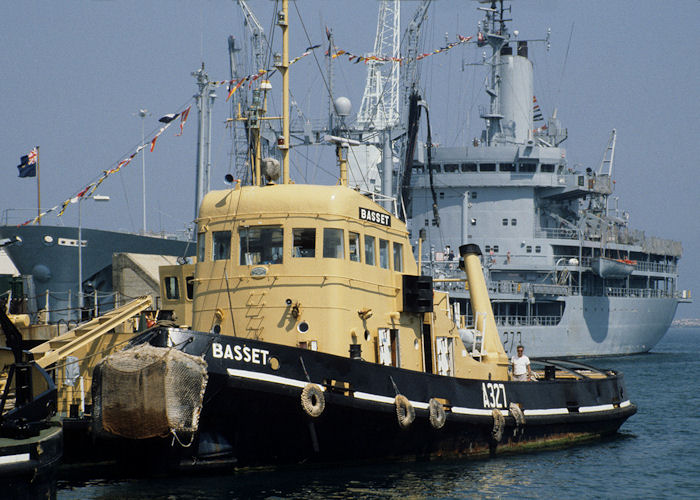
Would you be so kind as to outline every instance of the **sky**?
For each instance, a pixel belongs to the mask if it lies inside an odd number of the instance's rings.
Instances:
[[[211,80],[230,79],[227,36],[246,37],[238,5],[232,0],[103,0],[63,2],[28,0],[4,3],[0,26],[4,41],[0,56],[0,115],[3,125],[0,141],[0,208],[3,222],[20,223],[36,215],[36,179],[19,179],[16,164],[34,146],[40,146],[42,207],[49,208],[62,203],[134,151],[141,141],[140,108],[150,111],[143,123],[148,138],[159,128],[158,118],[191,105],[197,88],[191,73],[203,64]],[[518,29],[522,38],[544,38],[551,28],[549,51],[542,42],[529,49],[535,69],[535,94],[546,117],[555,109],[568,132],[567,159],[575,165],[598,167],[612,129],[618,130],[614,175],[620,208],[630,212],[630,226],[651,235],[684,242],[679,285],[700,298],[700,67],[697,63],[700,43],[694,34],[700,17],[698,0],[565,2],[553,0],[521,0],[512,3],[512,29]],[[487,103],[483,89],[484,72],[468,64],[480,60],[481,49],[469,44],[426,59],[421,64],[422,84],[430,107],[434,141],[449,146],[466,144],[481,133],[478,106]],[[197,118],[194,106],[182,136],[176,138],[177,124],[160,136],[153,152],[146,152],[147,230],[177,232],[193,221]],[[359,54],[372,50],[379,4],[376,0],[300,0],[290,5],[291,57],[301,54],[310,45],[324,42],[326,25],[333,31],[337,47]],[[82,226],[135,231],[142,230],[142,156],[102,183],[96,194],[111,196],[108,203],[83,202]],[[461,36],[475,35],[480,15],[475,1],[434,0],[425,29],[425,51],[437,48]],[[325,119],[327,96],[319,67],[326,67],[322,49],[291,67],[293,114],[315,122]],[[223,177],[230,169],[231,132],[224,126],[230,111],[224,87],[218,88],[213,115],[211,188],[225,188]],[[319,146],[303,146],[292,152],[292,177],[298,182],[333,183],[334,159]],[[365,68],[342,59],[334,63],[334,94],[347,96],[358,110],[364,86]],[[271,26],[275,3],[270,0],[249,0],[264,27]],[[79,220],[74,205],[62,217],[46,216],[43,224],[75,226]],[[700,317],[700,302],[679,305],[676,318]],[[272,77],[271,113],[279,111],[281,79]],[[402,1],[402,29],[419,2]]]

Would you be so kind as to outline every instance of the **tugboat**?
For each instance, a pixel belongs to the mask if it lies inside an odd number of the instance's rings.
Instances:
[[[63,435],[61,423],[56,417],[57,399],[57,392],[55,384],[45,370],[35,363],[30,353],[22,349],[22,336],[12,320],[29,319],[20,317],[12,318],[5,313],[4,306],[0,306],[0,325],[6,340],[6,347],[0,347],[0,478],[7,482],[17,480],[34,482],[46,480],[51,477],[61,460],[63,449]]]
[[[279,163],[255,160],[252,185],[211,192],[203,199],[198,216],[197,263],[161,269],[161,284],[169,296],[191,301],[192,322],[187,326],[158,325],[133,339],[126,350],[103,359],[93,377],[93,427],[97,446],[109,446],[126,463],[177,467],[234,467],[375,459],[487,456],[536,447],[565,445],[614,433],[637,410],[626,394],[621,373],[565,362],[541,361],[538,382],[514,381],[509,371],[509,360],[499,337],[481,265],[480,247],[470,244],[460,246],[462,281],[469,290],[474,323],[468,326],[458,308],[450,305],[448,292],[435,290],[431,276],[422,276],[413,254],[405,222],[366,195],[347,186],[347,138],[326,137],[336,145],[340,170],[338,186],[295,185],[289,178],[287,120],[278,143],[282,151],[281,184]],[[287,7],[285,1],[277,20],[287,41]],[[285,93],[288,88],[286,54],[280,65]]]

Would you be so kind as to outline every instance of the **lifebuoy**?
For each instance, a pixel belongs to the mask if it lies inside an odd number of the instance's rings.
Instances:
[[[408,428],[415,419],[415,411],[412,405],[409,401],[405,396],[399,394],[395,398],[396,413],[399,425],[403,428]]]
[[[439,429],[443,427],[445,423],[446,419],[446,414],[442,403],[434,398],[429,399],[429,410],[430,414],[429,419],[431,424],[435,429]]]
[[[310,416],[315,418],[320,416],[323,412],[325,408],[325,398],[322,389],[317,384],[308,383],[303,389],[301,393],[301,405],[305,412]]]

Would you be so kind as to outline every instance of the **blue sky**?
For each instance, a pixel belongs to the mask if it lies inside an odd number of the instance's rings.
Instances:
[[[147,134],[156,129],[159,116],[178,110],[190,101],[196,89],[192,73],[203,61],[212,80],[228,79],[227,36],[243,37],[239,10],[234,1],[116,0],[59,2],[27,0],[5,4],[0,22],[4,42],[0,55],[0,112],[4,129],[0,137],[0,209],[8,212],[11,223],[28,219],[36,212],[36,185],[34,180],[18,178],[15,166],[34,144],[41,146],[42,205],[47,208],[58,204],[132,152],[141,140],[141,121],[133,114],[143,107],[154,113],[146,121]],[[614,175],[621,208],[631,213],[630,226],[652,235],[684,242],[680,286],[700,294],[700,184],[698,166],[700,155],[700,67],[697,63],[700,43],[694,34],[700,15],[700,2],[693,0],[654,1],[574,2],[524,0],[513,4],[514,27],[526,38],[543,37],[550,27],[552,48],[547,52],[541,44],[530,51],[535,67],[535,92],[546,117],[555,108],[568,131],[567,158],[576,165],[598,167],[612,127],[618,130]],[[463,144],[479,134],[478,105],[486,103],[482,90],[483,74],[462,65],[479,58],[479,52],[471,45],[425,59],[422,68],[436,141],[449,145]],[[182,137],[176,137],[173,126],[160,138],[153,153],[146,152],[149,231],[178,231],[193,218],[196,115],[193,110]],[[326,24],[333,29],[338,47],[358,53],[371,51],[376,25],[377,1],[301,0],[296,3],[312,43],[323,43]],[[105,181],[98,191],[113,200],[83,210],[84,226],[138,231],[141,227],[141,157]],[[477,2],[435,0],[426,30],[426,49],[438,48],[448,39],[476,34]],[[298,110],[311,119],[321,119],[327,103],[316,62],[309,56],[292,68],[292,92]],[[224,188],[223,177],[229,168],[230,139],[223,123],[229,112],[222,88],[215,103],[212,188]],[[299,181],[331,182],[332,159],[316,147],[303,147],[293,157],[292,177]],[[336,62],[336,93],[350,98],[358,110],[365,78],[363,65]],[[302,53],[309,43],[298,23],[297,8],[290,6],[293,25],[291,56]],[[270,26],[274,3],[269,0],[250,0],[263,25]],[[69,208],[63,218],[48,217],[45,224],[77,225],[77,210]],[[700,317],[700,303],[679,306],[677,317]],[[403,25],[419,3],[407,0],[403,4]],[[274,91],[280,91],[280,79],[272,78]]]

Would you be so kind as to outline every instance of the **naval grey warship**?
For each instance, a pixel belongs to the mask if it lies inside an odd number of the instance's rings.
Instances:
[[[33,225],[20,226],[7,224],[0,226],[0,243],[23,278],[24,287],[22,312],[30,313],[33,322],[37,322],[37,312],[43,309],[49,313],[45,321],[51,323],[79,321],[78,302],[78,228],[65,226]],[[119,252],[187,257],[194,255],[194,246],[185,238],[173,236],[148,235],[88,228],[81,228],[82,252],[82,292],[91,310],[107,311],[115,306],[112,277],[112,255]]]
[[[454,255],[461,244],[474,243],[484,249],[485,268],[499,332],[507,352],[522,344],[530,356],[600,356],[647,352],[667,333],[679,302],[689,301],[689,292],[677,289],[678,265],[683,249],[679,242],[652,237],[630,227],[628,213],[620,211],[611,198],[614,186],[612,171],[616,136],[614,129],[600,165],[580,171],[572,167],[561,144],[567,139],[567,132],[555,115],[540,127],[535,126],[540,113],[533,92],[533,62],[528,58],[529,42],[509,31],[503,2],[481,2],[485,18],[480,24],[476,45],[490,48],[491,54],[483,59],[488,72],[485,89],[489,102],[479,112],[486,125],[478,138],[466,147],[417,146],[413,158],[405,200],[414,240],[422,239],[421,259],[423,272],[434,276],[437,289],[448,289],[458,308],[469,308],[469,292],[458,279],[462,274]]]

